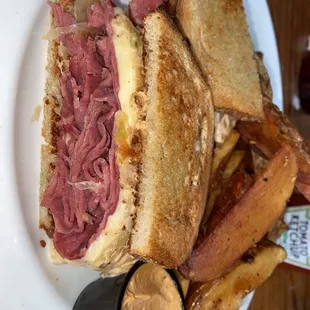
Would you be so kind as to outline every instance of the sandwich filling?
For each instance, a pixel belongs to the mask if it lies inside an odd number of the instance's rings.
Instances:
[[[42,198],[40,205],[48,210],[54,222],[49,230],[53,243],[51,258],[54,262],[82,259],[93,267],[101,269],[110,266],[109,271],[116,274],[124,272],[124,268],[119,269],[120,265],[131,265],[134,259],[126,252],[126,244],[131,230],[137,177],[137,155],[139,151],[137,120],[141,103],[140,95],[144,84],[143,78],[142,45],[141,34],[132,24],[138,24],[150,10],[156,9],[162,2],[150,0],[142,2],[138,0],[131,1],[131,20],[110,0],[75,0],[72,5],[60,0],[55,3],[49,2],[53,17],[53,24],[47,37],[57,49],[56,65],[50,72],[59,82],[62,97],[54,96],[53,88],[47,93],[60,103],[59,120],[53,125],[52,135],[55,139],[52,144],[55,160],[50,166],[53,172]]]
[[[64,47],[64,53],[68,53],[68,63],[64,66],[60,83],[62,96],[64,100],[58,125],[56,159],[53,176],[43,196],[41,204],[49,209],[54,219],[55,229],[53,237],[54,246],[61,256],[68,259],[77,259],[83,257],[90,244],[95,240],[105,227],[109,216],[114,213],[118,202],[120,189],[119,184],[119,171],[116,162],[115,151],[116,147],[112,140],[113,134],[115,114],[121,108],[117,96],[119,88],[117,67],[114,48],[112,40],[113,32],[111,21],[114,16],[114,5],[107,1],[103,3],[95,3],[87,10],[87,22],[80,28],[75,18],[64,10],[59,4],[50,3],[55,24],[59,32],[58,43]]]

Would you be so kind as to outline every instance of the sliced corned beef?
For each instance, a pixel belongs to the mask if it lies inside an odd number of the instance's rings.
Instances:
[[[61,79],[61,90],[64,100],[59,123],[59,136],[57,142],[57,155],[56,164],[51,181],[43,196],[41,204],[50,210],[55,222],[54,244],[56,249],[66,259],[77,259],[83,257],[91,242],[95,240],[105,227],[108,217],[113,214],[118,203],[119,191],[119,174],[115,159],[115,147],[112,140],[115,113],[119,110],[119,104],[117,96],[118,88],[118,77],[114,49],[111,41],[112,29],[110,25],[114,10],[110,1],[106,1],[101,4],[99,2],[92,5],[88,12],[88,27],[97,27],[101,35],[85,35],[75,32],[60,36],[59,40],[64,44],[70,56],[69,65],[69,71],[64,73]],[[63,10],[61,5],[50,3],[56,26],[63,27],[76,23],[74,18]],[[108,36],[102,37],[107,32]]]

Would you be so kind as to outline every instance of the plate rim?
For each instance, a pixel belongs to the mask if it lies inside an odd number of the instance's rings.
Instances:
[[[67,304],[58,294],[55,288],[48,282],[42,284],[42,274],[38,265],[38,259],[34,251],[30,251],[32,244],[23,220],[21,216],[21,202],[18,196],[17,182],[14,164],[14,139],[16,131],[14,123],[15,119],[16,99],[18,88],[20,70],[22,65],[24,52],[33,27],[33,20],[46,4],[36,0],[28,0],[27,5],[21,0],[16,0],[14,5],[0,12],[0,31],[5,42],[15,48],[11,49],[0,49],[0,65],[2,69],[0,73],[0,85],[2,92],[2,104],[3,112],[0,116],[0,145],[4,151],[0,153],[0,162],[4,163],[0,169],[0,201],[5,201],[6,208],[0,207],[3,215],[0,219],[0,236],[3,243],[3,251],[9,254],[0,256],[1,271],[6,281],[5,285],[0,285],[2,289],[0,295],[3,305],[7,309],[40,309],[43,305],[46,310],[46,300],[48,300],[48,309],[68,309]],[[283,109],[282,81],[277,44],[275,39],[275,35],[270,13],[266,0],[260,1],[258,5],[257,0],[247,0],[244,5],[247,9],[259,6],[265,15],[265,23],[269,28],[269,44],[273,45],[271,50],[276,51],[273,63],[270,63],[270,56],[266,56],[266,65],[268,72],[274,71],[271,79],[276,91],[275,103]],[[10,285],[15,289],[14,296],[19,296],[19,300],[12,298],[6,299],[10,291]],[[43,303],[35,296],[38,292]],[[35,295],[33,290],[32,285],[37,289]],[[17,276],[19,279],[17,284],[14,280]],[[8,32],[8,23],[10,27]]]

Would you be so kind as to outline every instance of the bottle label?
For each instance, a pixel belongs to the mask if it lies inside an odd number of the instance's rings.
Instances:
[[[285,213],[284,220],[289,226],[289,230],[284,232],[278,241],[282,247],[284,247],[287,253],[286,263],[306,269],[310,271],[310,206],[304,206],[300,207],[291,207],[287,208]]]

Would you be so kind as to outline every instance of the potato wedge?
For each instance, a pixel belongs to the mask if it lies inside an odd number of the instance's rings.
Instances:
[[[240,137],[240,135],[237,131],[233,130],[232,131],[228,137],[224,142],[224,143],[216,148],[215,147],[211,171],[211,180],[214,180],[221,167],[222,167],[226,164],[236,145]]]
[[[204,234],[214,226],[222,217],[222,213],[224,213],[241,199],[246,190],[251,186],[252,180],[248,174],[243,171],[237,171],[234,175],[227,180],[223,180],[211,189],[206,207],[205,213],[203,219],[201,223],[200,231]]]
[[[245,141],[250,144],[251,148],[267,159],[270,159],[281,147],[282,143],[289,143],[295,151],[298,163],[298,176],[296,185],[300,192],[310,201],[309,193],[310,191],[310,154],[306,144],[292,123],[288,119],[276,106],[269,102],[265,102],[264,106],[264,110],[266,117],[266,121],[262,123],[248,122],[238,122],[236,127]]]
[[[215,186],[213,186],[209,192],[208,197],[208,199],[203,217],[203,218],[200,225],[200,231],[203,233],[205,233],[206,229],[206,224],[214,207],[217,197],[221,194],[222,190],[222,185],[220,184],[215,184]]]
[[[208,222],[206,224],[207,227],[206,232],[209,232],[216,228],[216,227],[221,221],[225,215],[229,212],[232,207],[240,201],[246,192],[252,185],[252,179],[246,172],[241,170],[236,172],[229,181],[223,189],[221,193],[216,200]]]
[[[244,158],[246,154],[247,153],[243,150],[237,150],[233,152],[228,162],[223,171],[222,176],[225,179],[229,179],[238,168]]]
[[[216,198],[221,194],[223,182],[223,176],[220,172],[224,169],[223,173],[226,179],[230,178],[236,170],[240,164],[244,156],[243,151],[234,151],[235,148],[240,138],[240,134],[233,130],[232,131],[223,144],[219,146],[215,149],[213,159],[211,171],[211,186],[209,191],[208,198],[205,210],[201,224],[201,229],[204,233],[205,225],[209,217],[214,205]]]
[[[285,250],[281,247],[270,242],[266,243],[264,242],[246,253],[245,258],[250,258],[247,260],[239,261],[236,267],[222,277],[213,281],[205,283],[195,283],[191,285],[186,300],[186,309],[191,310],[237,310],[242,304],[242,300],[247,294],[261,285],[271,274],[279,263],[280,263],[285,259],[286,255]]]
[[[253,186],[246,192],[242,199],[225,214],[219,224],[210,232],[198,238],[199,242],[197,242],[190,256],[184,264],[179,269],[184,276],[193,281],[209,281],[221,276],[231,268],[234,264],[244,253],[264,236],[284,210],[286,202],[289,198],[294,188],[297,172],[297,165],[295,153],[289,145],[285,144],[269,163],[267,167],[257,179]]]
[[[246,152],[242,150],[237,150],[232,153],[228,163],[224,166],[224,170],[221,176],[217,176],[213,183],[208,195],[208,200],[206,206],[205,212],[203,218],[201,222],[201,231],[205,233],[206,224],[213,209],[217,197],[221,194],[225,187],[225,183],[230,180],[232,176],[239,167],[246,154]]]

